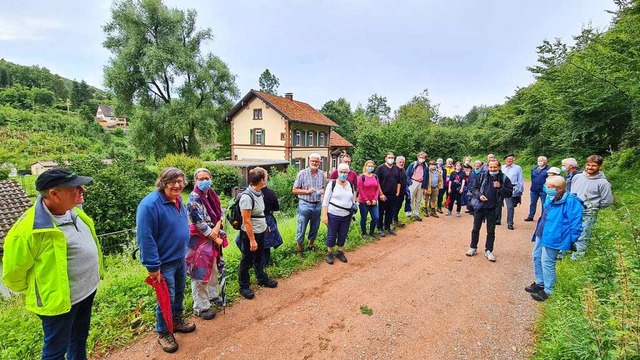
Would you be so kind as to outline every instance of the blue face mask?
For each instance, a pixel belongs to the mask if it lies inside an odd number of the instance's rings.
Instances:
[[[475,174],[479,174],[481,171],[481,169],[475,169],[474,172]]]
[[[498,175],[499,171],[494,171],[496,172],[489,171],[489,174],[493,176],[494,176]]]
[[[346,181],[348,174],[340,173],[338,175],[338,179],[342,181]]]
[[[553,188],[547,188],[545,185],[544,190],[547,195],[547,196],[554,197],[557,195],[557,189]]]
[[[211,188],[212,183],[211,180],[202,180],[197,183],[198,188],[202,191],[206,191]]]
[[[376,169],[373,167],[367,167],[367,171],[370,173],[374,173],[372,172]]]

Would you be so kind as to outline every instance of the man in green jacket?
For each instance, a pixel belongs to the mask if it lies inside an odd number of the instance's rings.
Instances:
[[[66,353],[67,359],[86,359],[86,343],[90,325],[91,309],[102,271],[102,257],[93,222],[77,205],[84,203],[84,185],[90,182],[93,178],[81,176],[64,168],[55,168],[42,173],[36,181],[36,190],[40,193],[35,204],[22,215],[10,230],[5,240],[3,261],[4,271],[2,279],[6,286],[13,291],[25,293],[26,308],[39,316],[42,322],[44,337],[42,359],[63,359]]]

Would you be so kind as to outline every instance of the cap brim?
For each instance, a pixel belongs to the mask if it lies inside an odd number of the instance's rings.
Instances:
[[[78,177],[69,182],[59,185],[62,186],[66,186],[73,187],[78,186],[85,185],[92,181],[93,179],[92,177],[80,176],[78,176]]]

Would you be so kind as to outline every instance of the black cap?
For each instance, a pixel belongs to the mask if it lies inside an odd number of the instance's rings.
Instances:
[[[54,168],[41,173],[35,182],[36,190],[40,191],[62,186],[73,187],[87,184],[92,181],[92,177],[79,176],[76,173],[64,168]]]
[[[509,154],[505,155],[503,159],[506,160],[506,158],[510,157],[514,157],[516,156],[512,153],[507,153]]]

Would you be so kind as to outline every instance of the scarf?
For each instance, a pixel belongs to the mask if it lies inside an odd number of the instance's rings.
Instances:
[[[211,188],[205,192],[201,190],[196,186],[194,189],[194,193],[198,194],[207,212],[211,218],[211,222],[215,225],[218,221],[222,219],[222,212],[220,200],[216,192]]]

